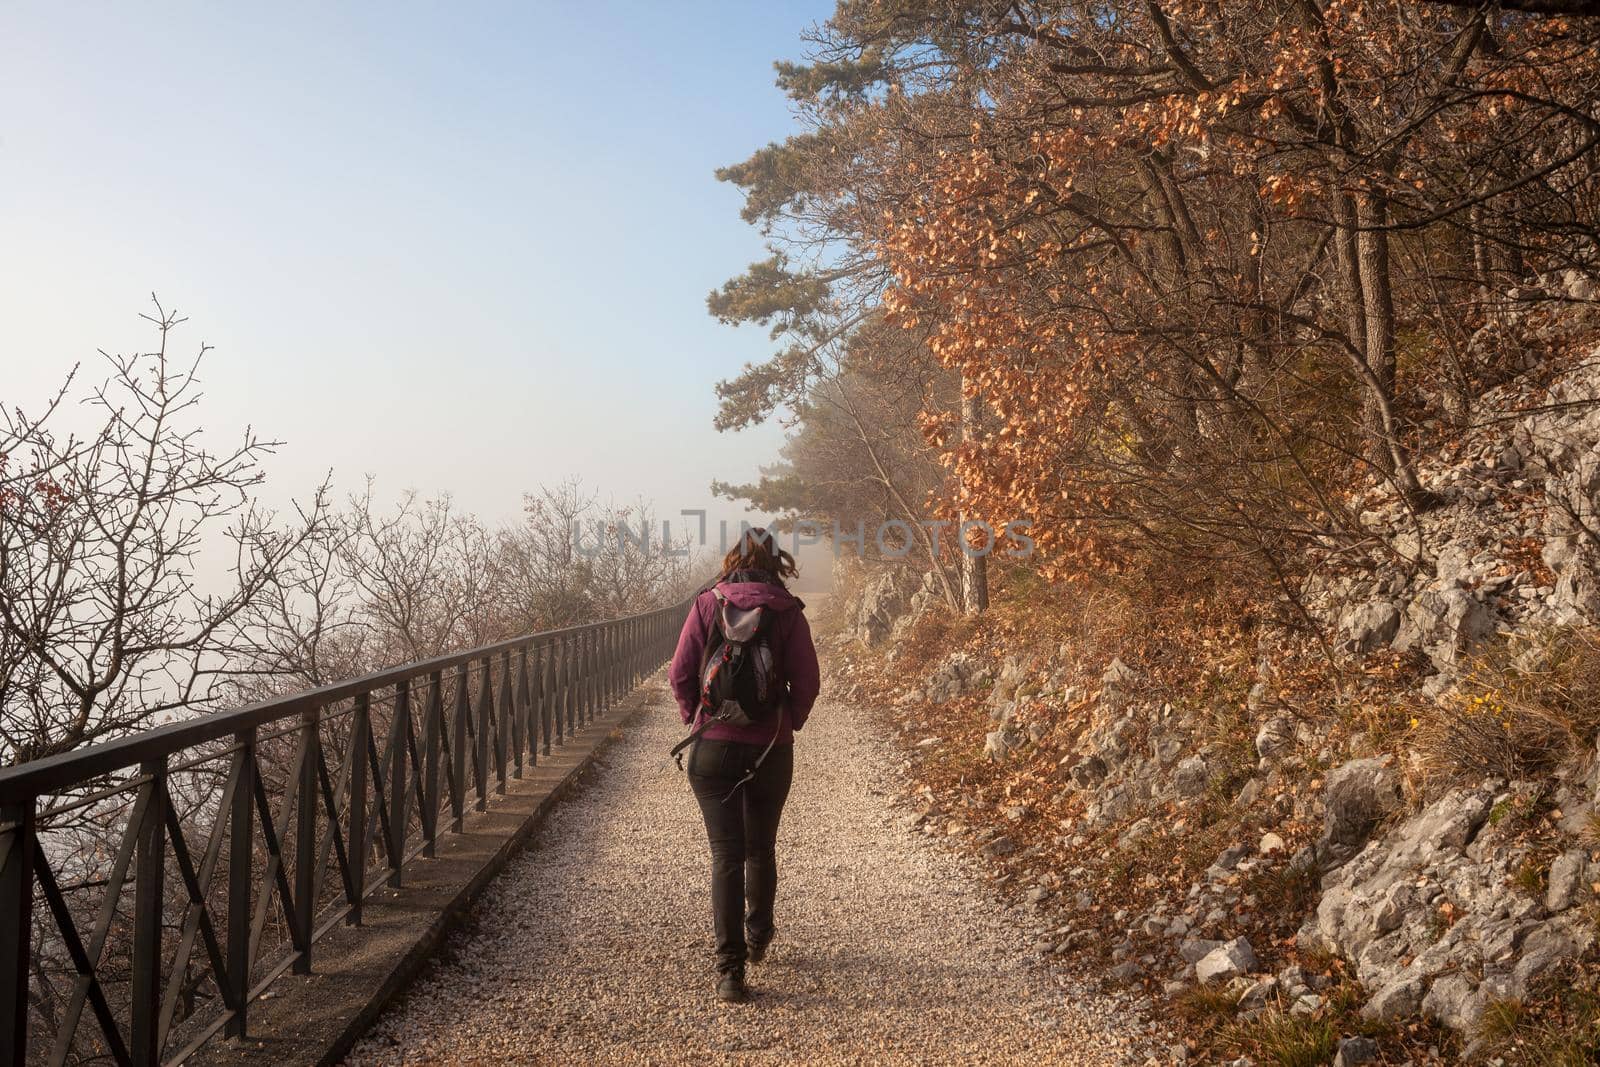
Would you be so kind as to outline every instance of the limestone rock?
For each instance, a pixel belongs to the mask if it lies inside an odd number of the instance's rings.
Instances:
[[[1107,765],[1099,756],[1091,755],[1073,765],[1068,772],[1072,780],[1080,789],[1092,789],[1107,777]]]
[[[1202,938],[1187,938],[1178,945],[1178,955],[1188,963],[1196,963],[1224,944],[1222,941]]]
[[[1138,677],[1136,672],[1119,658],[1113,658],[1101,675],[1100,703],[1109,711],[1114,713],[1120,711],[1130,699]]]
[[[868,579],[862,589],[854,614],[854,630],[859,639],[869,646],[879,644],[888,638],[896,620],[908,605],[909,598],[906,589],[906,577],[899,568],[888,568]]]
[[[1293,750],[1295,743],[1295,724],[1293,719],[1287,716],[1275,716],[1262,725],[1255,738],[1255,747],[1259,756],[1266,759],[1280,758]]]
[[[1380,1052],[1378,1043],[1370,1037],[1356,1036],[1341,1039],[1333,1063],[1333,1067],[1356,1067],[1356,1065],[1377,1062]]]
[[[1380,820],[1399,809],[1402,799],[1399,777],[1383,758],[1352,760],[1329,774],[1325,800],[1326,808],[1324,833],[1318,844],[1318,853],[1336,862],[1348,856],[1363,843]]]
[[[1209,767],[1204,759],[1198,756],[1191,756],[1178,764],[1173,773],[1173,786],[1178,795],[1185,797],[1199,796],[1205,792],[1210,779]]]
[[[1564,853],[1553,862],[1549,872],[1545,907],[1552,913],[1563,911],[1577,903],[1579,893],[1584,883],[1588,863],[1586,851],[1574,849]]]
[[[1340,647],[1346,652],[1354,654],[1368,653],[1387,646],[1395,637],[1401,625],[1400,606],[1390,599],[1370,601],[1350,609],[1339,622]]]
[[[1024,737],[1008,723],[985,735],[984,757],[997,762],[1005,760],[1011,753],[1023,743]]]
[[[1196,978],[1203,983],[1229,979],[1247,974],[1260,966],[1248,939],[1239,937],[1220,945],[1196,962]]]
[[[1378,991],[1361,1010],[1363,1017],[1374,1020],[1397,1021],[1420,1011],[1423,995],[1423,981],[1413,976],[1407,976],[1396,980]]]
[[[982,672],[976,660],[968,654],[959,652],[953,654],[940,664],[929,678],[926,688],[928,699],[935,703],[944,703],[961,696],[979,683]]]
[[[1402,651],[1412,648],[1420,648],[1440,670],[1454,670],[1466,650],[1492,633],[1494,628],[1493,613],[1466,589],[1453,585],[1441,587],[1435,586],[1424,590],[1408,605],[1393,646]]]

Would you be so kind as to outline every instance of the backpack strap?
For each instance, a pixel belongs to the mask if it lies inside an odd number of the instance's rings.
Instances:
[[[683,751],[696,741],[704,730],[711,725],[712,719],[704,715],[705,697],[702,689],[700,702],[691,721],[689,733],[669,751],[680,770],[684,770]],[[712,631],[720,633],[720,617],[721,607],[726,597],[714,581],[710,586],[702,589],[701,593],[708,591],[712,592],[717,602],[707,634],[703,650],[698,677],[703,678],[714,651],[711,639]]]
[[[671,749],[670,754],[676,761],[680,770],[684,770],[682,752],[693,743],[698,740],[701,734],[714,720],[708,717],[704,717],[698,708],[694,720],[691,724],[690,733],[686,736]]]
[[[762,764],[770,753],[782,731],[783,725],[783,715],[786,709],[786,705],[778,710],[776,730],[764,750],[744,776],[729,791],[722,799],[722,803],[727,803],[740,788],[753,779]]]

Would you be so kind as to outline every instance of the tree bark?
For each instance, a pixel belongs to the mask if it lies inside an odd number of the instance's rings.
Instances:
[[[958,546],[961,550],[963,612],[970,616],[982,614],[989,606],[987,575],[987,557],[970,554],[963,535]],[[964,449],[976,443],[981,412],[980,400],[975,390],[969,388],[968,379],[963,374],[961,385],[961,440]],[[971,516],[963,506],[959,518],[962,531]]]
[[[1363,402],[1363,422],[1368,463],[1392,480],[1408,503],[1415,506],[1424,496],[1402,439],[1399,421],[1393,410],[1396,379],[1395,322],[1385,195],[1379,190],[1368,190],[1359,196],[1356,207],[1358,229],[1356,242],[1365,326],[1365,356],[1369,372]]]

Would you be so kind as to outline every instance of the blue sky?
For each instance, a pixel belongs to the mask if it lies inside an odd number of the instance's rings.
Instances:
[[[344,489],[373,474],[382,493],[451,491],[463,506],[492,522],[516,516],[522,490],[575,474],[608,497],[646,496],[666,511],[710,505],[709,480],[752,478],[782,440],[775,427],[734,435],[713,432],[714,382],[769,351],[763,331],[723,328],[704,312],[704,294],[764,252],[759,235],[737,219],[740,196],[711,173],[794,128],[771,63],[802,54],[801,31],[829,14],[829,2],[751,3],[2,5],[0,21],[0,403],[37,406],[76,361],[98,378],[95,350],[146,348],[151,334],[138,318],[153,291],[191,320],[176,337],[179,349],[215,345],[204,373],[206,430],[227,441],[248,424],[287,443],[269,465],[269,500],[305,494],[330,466]]]

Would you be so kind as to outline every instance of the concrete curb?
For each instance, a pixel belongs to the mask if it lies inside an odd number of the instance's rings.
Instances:
[[[440,835],[436,859],[415,858],[403,868],[401,890],[381,889],[366,900],[362,927],[340,926],[314,944],[312,976],[284,976],[250,1007],[250,1034],[242,1043],[215,1037],[185,1062],[235,1067],[286,1067],[293,1064],[336,1065],[392,1001],[417,977],[480,893],[528,841],[557,803],[577,786],[618,729],[666,701],[666,689],[658,677],[650,679],[517,780],[508,780],[506,795],[491,797],[488,812],[467,814],[462,833]]]

